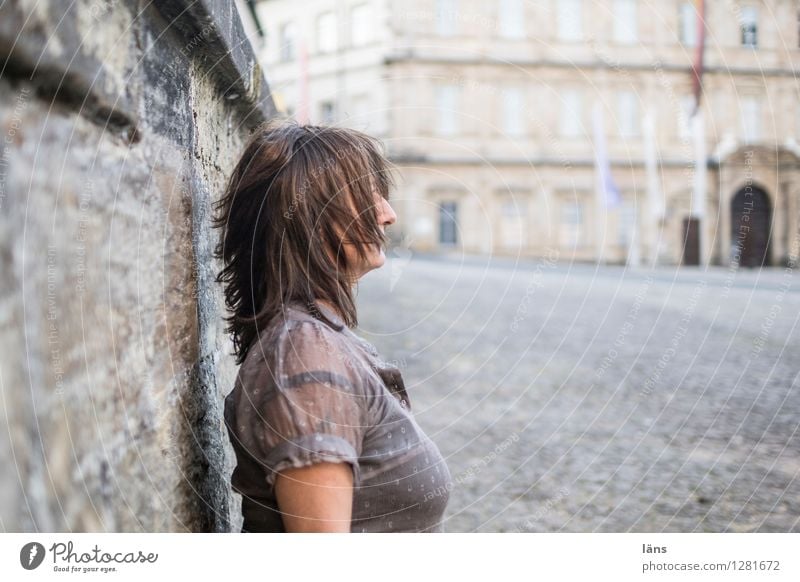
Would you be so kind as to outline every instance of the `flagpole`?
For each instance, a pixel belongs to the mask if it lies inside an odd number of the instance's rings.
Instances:
[[[634,225],[631,233],[627,251],[626,264],[629,267],[635,269],[641,267],[640,244],[640,237],[639,228],[637,224],[638,217],[634,222]]]
[[[601,235],[603,232],[604,205],[603,200],[601,171],[597,163],[595,165],[595,176],[596,180],[595,193],[595,245],[595,257],[598,265],[603,264],[603,257],[602,240]]]
[[[595,101],[592,114],[595,161],[595,176],[596,180],[595,195],[595,225],[596,259],[598,264],[604,264],[604,246],[601,234],[605,235],[605,227],[607,223],[607,208],[619,206],[620,202],[620,195],[611,173],[611,168],[606,146],[602,104]]]
[[[704,68],[705,22],[705,0],[697,0],[697,43],[695,59],[693,67],[693,85],[695,101],[695,108],[691,119],[694,148],[694,171],[692,216],[697,219],[699,262],[701,266],[707,266],[707,259],[705,229],[707,170],[707,160],[704,115],[701,109],[702,83]]]
[[[595,257],[598,265],[603,264],[603,248],[601,234],[603,231],[603,222],[605,207],[603,189],[602,148],[602,121],[601,117],[602,113],[600,102],[595,102],[592,113],[595,162],[595,194],[594,198],[595,204]]]
[[[659,184],[659,178],[655,129],[655,121],[652,111],[648,109],[644,116],[643,122],[647,193],[647,204],[644,229],[647,233],[647,238],[646,242],[648,246],[650,267],[655,267],[658,263],[658,245],[660,234],[660,222],[664,212],[663,203],[663,197]]]
[[[699,261],[701,266],[706,266],[706,249],[707,243],[704,231],[706,210],[706,203],[707,161],[704,116],[702,110],[698,108],[692,119],[692,125],[694,140],[695,159],[692,214],[698,221]]]

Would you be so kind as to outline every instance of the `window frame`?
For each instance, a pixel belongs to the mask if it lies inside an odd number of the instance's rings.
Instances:
[[[501,102],[500,106],[501,116],[501,122],[500,126],[504,136],[509,137],[522,137],[528,134],[525,119],[525,92],[522,87],[514,86],[504,88],[501,94]],[[509,106],[513,104],[507,99],[513,96],[518,100],[512,105],[517,108],[516,111],[510,111]]]
[[[498,37],[510,40],[524,40],[527,32],[525,19],[526,9],[524,0],[499,0],[497,5],[498,15],[497,19],[498,27]]]
[[[455,84],[442,84],[435,86],[435,96],[434,94],[436,122],[434,126],[435,135],[447,137],[458,135],[460,130],[459,115],[461,95],[461,91],[459,85]],[[449,104],[442,101],[451,100]],[[450,120],[449,124],[444,122]]]
[[[740,118],[742,142],[745,144],[755,144],[759,142],[763,139],[763,117],[764,113],[762,96],[755,94],[745,94],[740,97]],[[751,110],[747,109],[751,105],[755,107]]]
[[[370,4],[364,2],[353,5],[350,9],[349,15],[350,37],[350,46],[356,48],[369,45],[373,41],[373,36],[371,33],[370,22],[372,14],[372,8]],[[362,22],[357,18],[361,14]]]
[[[458,14],[458,0],[436,0],[434,8],[434,31],[437,36],[444,37],[451,37],[458,34],[458,24],[456,15]]]
[[[584,100],[582,90],[575,88],[569,88],[561,91],[562,97],[560,101],[558,132],[559,136],[563,138],[575,139],[584,136],[585,126]],[[570,107],[567,97],[576,99],[577,108]],[[568,131],[566,129],[574,126],[574,131]],[[570,117],[567,117],[570,111],[574,114]]]
[[[741,7],[739,15],[740,43],[740,47],[753,49],[758,48],[758,30],[759,14],[758,7],[753,5],[746,5]],[[749,12],[752,16],[752,20],[746,20],[745,14]],[[748,42],[748,34],[752,35],[752,42]],[[748,25],[752,25],[752,30],[748,30]]]
[[[318,54],[330,54],[336,52],[338,45],[337,14],[332,10],[328,10],[319,14],[315,19],[316,47]],[[327,25],[331,30],[323,29],[323,18],[330,19],[330,21]],[[325,33],[331,34],[326,43],[322,41],[325,37]]]
[[[615,43],[627,45],[632,45],[639,42],[639,32],[638,19],[639,17],[638,4],[636,0],[614,0],[612,7],[612,13],[614,21],[612,35]],[[627,22],[624,26],[620,17],[624,14],[631,17],[631,22]],[[624,6],[624,10],[619,9]]]
[[[333,99],[324,99],[320,101],[318,106],[320,123],[329,124],[335,123],[337,116],[337,102]],[[329,107],[330,109],[330,116],[326,116],[325,109]]]
[[[698,15],[695,6],[692,2],[684,2],[679,3],[679,39],[681,44],[686,47],[696,47],[697,43],[697,25]]]
[[[585,32],[583,23],[584,15],[584,5],[583,0],[558,0],[556,11],[556,23],[555,30],[557,39],[562,42],[580,42],[584,40],[585,36]],[[571,15],[577,13],[577,17],[573,18]]]
[[[279,42],[278,51],[279,62],[286,63],[294,61],[297,57],[297,23],[294,21],[287,21],[280,24],[279,28],[278,39]]]
[[[620,137],[628,139],[641,137],[641,125],[639,115],[640,110],[638,97],[636,91],[627,90],[617,91],[616,98],[616,112],[618,119],[618,132]]]
[[[585,200],[578,192],[572,191],[561,196],[559,201],[558,232],[558,245],[563,249],[580,249],[588,244],[585,219],[587,214],[585,207]]]
[[[458,200],[452,199],[444,199],[437,202],[438,221],[437,244],[440,246],[450,247],[457,246],[459,242],[458,215]],[[452,227],[452,240],[444,240],[445,229],[443,227],[446,221],[448,225]],[[446,210],[444,206],[452,206],[452,211]]]

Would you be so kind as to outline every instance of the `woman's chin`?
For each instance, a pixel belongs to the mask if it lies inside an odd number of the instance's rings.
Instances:
[[[361,276],[362,276],[373,270],[380,268],[385,264],[386,260],[385,251],[380,247],[376,252],[375,249],[371,249],[372,251],[366,258],[363,264],[364,265]]]
[[[379,268],[384,265],[386,261],[386,257],[382,248],[373,260],[373,268]]]

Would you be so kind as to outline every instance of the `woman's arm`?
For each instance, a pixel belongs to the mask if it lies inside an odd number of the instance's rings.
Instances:
[[[346,463],[321,462],[306,467],[285,469],[278,473],[275,482],[275,495],[281,514],[286,532],[350,532],[352,512],[353,482],[352,468]]]

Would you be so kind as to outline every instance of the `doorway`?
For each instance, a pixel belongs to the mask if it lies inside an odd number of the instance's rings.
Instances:
[[[442,246],[455,246],[458,242],[458,206],[456,201],[442,201],[439,206],[439,244]]]
[[[770,265],[770,250],[772,207],[768,196],[761,188],[749,185],[737,192],[731,203],[731,262],[741,266],[753,268]]]
[[[683,251],[682,254],[682,265],[691,266],[696,266],[700,264],[700,237],[699,219],[691,217],[687,217],[683,219],[682,230]]]

